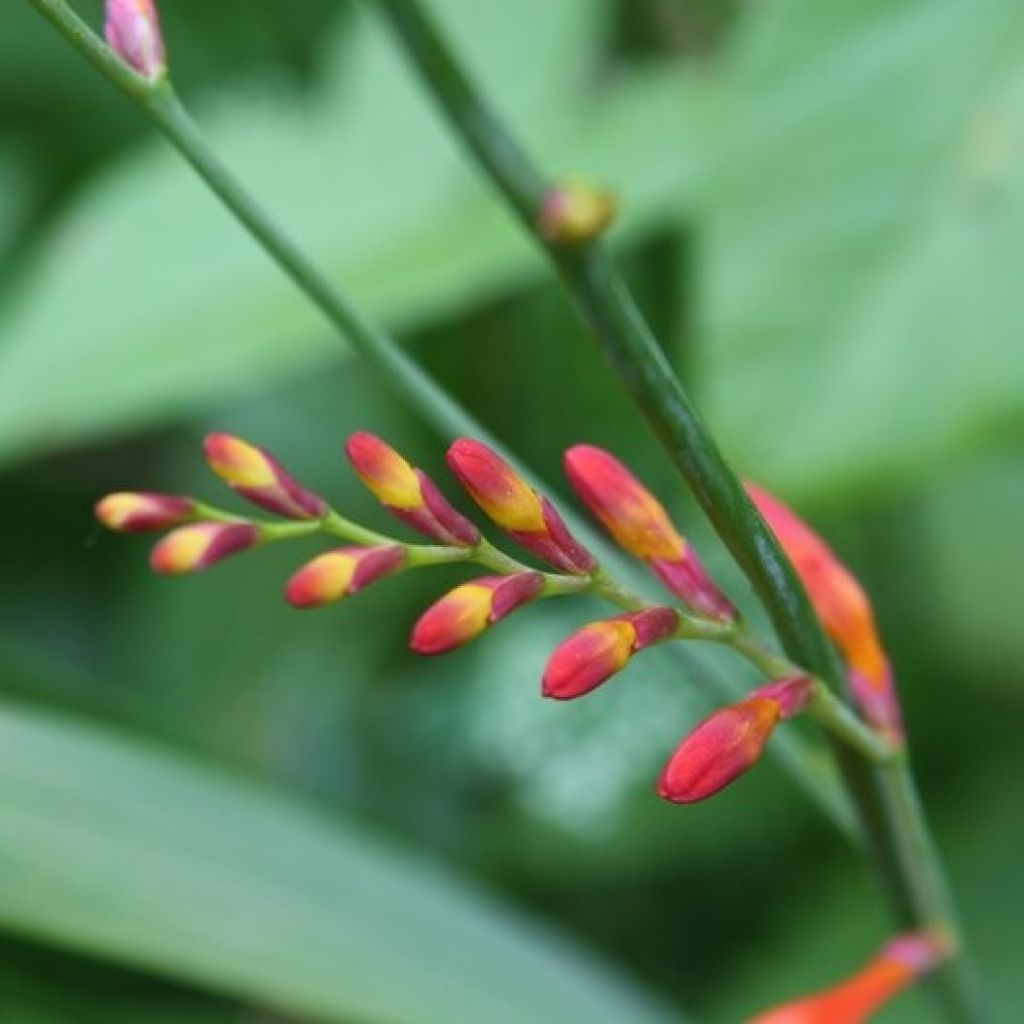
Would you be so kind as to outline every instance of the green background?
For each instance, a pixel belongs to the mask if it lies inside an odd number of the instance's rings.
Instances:
[[[380,432],[451,488],[443,446],[393,388],[351,354],[150,128],[21,0],[0,11],[0,1018],[20,1024],[335,1021],[347,1024],[735,1021],[769,1003],[831,982],[863,961],[891,932],[868,872],[776,757],[709,804],[681,809],[657,801],[652,782],[676,739],[730,687],[753,682],[733,658],[700,649],[642,658],[588,700],[557,707],[539,699],[539,676],[551,647],[596,610],[576,601],[526,609],[472,646],[440,660],[418,661],[404,650],[408,627],[425,604],[466,573],[454,569],[394,578],[341,606],[299,616],[279,599],[286,576],[315,545],[262,550],[191,579],[158,580],[147,571],[145,541],[100,533],[90,511],[99,494],[132,486],[225,499],[200,457],[203,432],[223,428],[270,447],[301,479],[371,526],[391,526],[346,468],[340,444],[356,428]],[[545,169],[610,184],[623,206],[610,240],[652,323],[737,469],[777,490],[816,523],[868,586],[901,683],[918,773],[998,1020],[1024,1013],[1021,781],[1024,353],[1024,9],[1014,0],[767,0],[753,5],[671,0],[436,0],[430,5],[487,91]],[[560,451],[581,439],[611,446],[655,486],[736,600],[756,616],[749,590],[716,543],[529,243],[448,134],[367,3],[167,2],[164,26],[177,85],[231,165],[328,271],[406,342],[410,352],[568,503]],[[937,1020],[925,994],[910,994],[879,1019]],[[76,8],[99,25],[99,3]]]

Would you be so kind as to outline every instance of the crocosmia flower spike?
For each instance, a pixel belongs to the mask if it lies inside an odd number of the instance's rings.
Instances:
[[[166,72],[166,60],[163,40],[156,8],[152,0],[107,0],[104,32],[108,44],[124,61],[146,78],[156,79]]]
[[[841,652],[848,666],[851,688],[868,721],[896,742],[902,739],[902,717],[889,663],[879,637],[870,603],[861,585],[823,540],[789,508],[766,491],[748,482],[747,491],[793,564],[826,631]]]
[[[151,553],[150,562],[152,568],[161,574],[175,575],[193,572],[207,568],[233,554],[255,546],[261,539],[258,526],[245,523],[218,523],[204,522],[178,527],[156,544]]]
[[[319,496],[298,484],[269,452],[232,435],[221,433],[214,433],[207,436],[204,443],[204,450],[210,468],[239,495],[273,513],[292,519],[318,519],[324,517],[328,510],[326,502]]]
[[[942,962],[949,954],[948,944],[940,937],[927,933],[911,933],[893,940],[859,972],[831,989],[769,1010],[752,1019],[749,1024],[860,1024],[920,977]]]
[[[474,546],[480,537],[477,527],[454,509],[427,475],[411,465],[387,443],[369,432],[358,432],[350,437],[346,445],[346,452],[358,476],[374,495],[393,515],[423,535],[447,545]]]
[[[414,627],[410,642],[412,650],[425,655],[442,654],[466,643],[478,636],[487,628],[538,596],[543,586],[543,577],[537,572],[525,572],[506,576],[489,576],[476,579],[456,587],[433,605],[423,614]]]
[[[286,587],[286,598],[294,607],[305,608],[322,606],[358,592],[370,584],[398,570],[405,562],[405,550],[399,545],[384,545],[369,547],[343,547],[320,555],[299,569],[291,578]]]
[[[635,653],[670,636],[678,625],[678,615],[671,608],[653,607],[619,615],[586,625],[561,643],[550,658],[544,674],[542,688],[544,696],[562,700],[572,699],[586,694],[621,670]]]
[[[707,617],[728,621],[735,618],[735,609],[710,578],[696,552],[675,529],[661,503],[620,461],[603,449],[588,445],[576,445],[565,453],[565,468],[570,481],[582,500],[620,546],[634,556],[647,562],[669,590],[678,596],[695,611]]]
[[[538,557],[562,572],[583,575],[596,568],[596,560],[569,532],[558,512],[547,498],[539,494],[500,457],[483,443],[469,439],[459,439],[451,446],[447,455],[448,464],[461,483],[486,514],[511,537]]]
[[[195,502],[187,497],[146,492],[119,492],[106,495],[95,506],[96,517],[107,528],[123,532],[144,532],[167,529],[187,522],[192,519],[195,511]]]
[[[768,740],[779,721],[791,717],[803,709],[813,692],[814,682],[807,676],[794,676],[772,682],[752,692],[748,698],[713,713],[696,727],[680,744],[665,767],[658,785],[659,796],[676,803],[691,803],[703,800],[715,794],[753,766],[759,759]]]

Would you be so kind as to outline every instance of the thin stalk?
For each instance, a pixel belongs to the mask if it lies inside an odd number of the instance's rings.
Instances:
[[[457,136],[480,164],[536,243],[543,248],[612,367],[662,443],[718,533],[756,589],[789,656],[839,693],[846,692],[845,672],[792,567],[718,449],[627,288],[597,240],[577,247],[560,246],[544,238],[537,228],[547,182],[492,111],[416,0],[375,0]],[[919,804],[906,760],[879,767],[840,745],[835,746],[840,771],[857,808],[866,841],[897,918],[905,925],[939,928],[955,936],[957,927],[942,868]],[[935,977],[948,1020],[973,1022],[985,1019],[962,956]]]

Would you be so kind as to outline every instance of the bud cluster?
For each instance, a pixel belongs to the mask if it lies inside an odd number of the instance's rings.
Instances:
[[[648,603],[617,584],[573,535],[551,500],[534,489],[508,462],[480,441],[462,438],[447,451],[447,464],[470,498],[510,539],[554,572],[538,570],[493,547],[474,523],[451,504],[431,478],[377,436],[358,431],[344,447],[357,476],[392,516],[433,543],[414,545],[364,527],[342,516],[319,494],[300,484],[269,451],[232,435],[216,432],[205,439],[204,451],[209,468],[240,497],[285,521],[257,520],[222,511],[190,497],[142,492],[109,494],[96,505],[96,515],[108,528],[128,532],[168,530],[152,550],[151,565],[157,572],[176,575],[203,570],[235,554],[269,542],[316,534],[344,542],[299,567],[285,585],[285,598],[293,607],[307,609],[337,602],[386,577],[415,566],[464,562],[483,566],[489,573],[457,585],[422,613],[412,630],[409,647],[421,655],[438,655],[459,648],[529,603],[562,594],[591,593],[620,605],[619,613],[583,626],[555,647],[542,677],[542,695],[562,702],[585,696],[619,673],[638,653],[663,642],[694,637],[729,643],[742,627],[735,608],[711,578],[693,546],[679,532],[656,497],[613,454],[591,445],[576,445],[565,454],[566,474],[575,491],[619,546],[646,565],[681,606]],[[770,669],[777,678],[737,702],[714,712],[681,741],[662,772],[657,791],[669,802],[688,803],[709,798],[754,765],[778,724],[810,706],[818,682],[798,669],[783,673]],[[885,664],[863,592],[818,538],[775,500],[752,487],[752,493],[796,563],[830,631],[851,664],[851,672],[874,687]]]

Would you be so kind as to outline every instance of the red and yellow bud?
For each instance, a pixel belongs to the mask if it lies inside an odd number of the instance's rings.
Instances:
[[[544,696],[561,700],[572,699],[587,694],[622,669],[635,653],[670,636],[678,625],[678,615],[671,608],[653,607],[612,617],[583,627],[560,644],[550,658],[543,678],[542,691]]]
[[[210,468],[239,495],[273,513],[292,519],[319,519],[327,514],[328,506],[322,498],[298,484],[269,452],[232,435],[221,433],[212,433],[205,438],[204,450]]]
[[[580,179],[569,179],[550,188],[544,196],[539,221],[539,226],[542,236],[550,242],[563,245],[579,245],[584,244],[600,236],[612,222],[617,208],[617,200],[613,193]]]
[[[582,500],[619,545],[630,554],[647,562],[668,589],[679,597],[698,613],[711,618],[728,621],[735,618],[735,609],[710,578],[696,552],[676,530],[660,502],[620,461],[603,449],[589,445],[576,445],[565,453],[565,466],[568,478]]]
[[[588,573],[596,567],[596,560],[571,534],[557,511],[547,498],[539,494],[500,457],[483,443],[470,439],[459,439],[451,446],[447,455],[448,464],[461,483],[486,514],[510,536],[525,548],[560,571],[580,575]]]
[[[104,32],[107,43],[125,62],[145,77],[152,80],[161,77],[166,71],[166,55],[157,10],[152,0],[107,0]]]
[[[358,432],[350,437],[346,445],[346,452],[358,476],[374,495],[394,516],[425,536],[448,545],[471,546],[476,544],[480,536],[476,526],[452,507],[429,477],[418,468],[411,465],[394,449],[381,439],[367,432]]]
[[[806,675],[794,675],[772,681],[752,691],[750,697],[774,700],[778,705],[780,720],[790,719],[803,710],[811,700],[817,684],[813,677]]]
[[[752,697],[714,712],[683,740],[666,765],[658,784],[658,792],[664,799],[677,803],[690,803],[703,800],[715,794],[753,766],[758,761],[765,746],[780,717],[780,707],[777,701],[761,697]]]
[[[902,717],[890,667],[879,637],[870,602],[860,584],[824,541],[788,507],[763,489],[748,483],[747,491],[797,572],[827,633],[839,649],[848,666],[851,688],[867,719],[877,728],[898,742],[902,737]]]
[[[195,513],[195,502],[188,497],[145,492],[120,492],[107,495],[98,501],[95,507],[95,514],[100,523],[110,529],[125,532],[145,532],[166,529],[191,521]]]
[[[506,576],[491,576],[478,578],[455,588],[426,610],[414,627],[410,642],[411,649],[418,653],[428,655],[445,653],[470,641],[479,635],[487,628],[538,596],[543,586],[543,577],[537,572],[525,572]]]
[[[754,1017],[749,1024],[860,1024],[920,977],[941,963],[951,952],[948,941],[934,933],[923,932],[904,935],[892,941],[859,972],[836,986],[814,995],[778,1006]]]
[[[252,547],[261,541],[260,529],[254,524],[201,522],[179,527],[168,534],[156,544],[151,553],[150,562],[152,568],[161,574],[175,575],[193,572],[207,568],[229,556]]]
[[[298,608],[319,607],[356,593],[375,581],[393,573],[403,566],[406,556],[404,548],[399,545],[383,545],[370,547],[344,547],[321,554],[297,570],[287,583],[285,594],[287,602]]]

